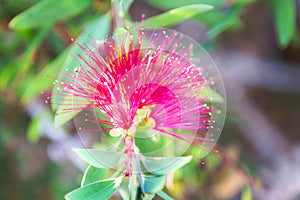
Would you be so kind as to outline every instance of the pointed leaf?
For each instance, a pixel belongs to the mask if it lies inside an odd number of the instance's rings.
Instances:
[[[29,125],[27,132],[27,137],[30,142],[34,143],[38,141],[40,137],[40,132],[38,128],[39,122],[39,118],[36,117],[32,119]]]
[[[99,168],[112,168],[115,166],[116,166],[120,159],[122,154],[122,152],[118,152],[106,151],[95,149],[74,149],[74,150],[84,161],[93,166]]]
[[[43,0],[23,12],[12,19],[9,24],[9,27],[15,30],[22,30],[35,28],[51,24],[63,19],[66,19],[75,16],[82,11],[92,4],[92,0],[65,0],[61,1],[53,0]]]
[[[206,12],[207,11],[213,9],[213,6],[209,5],[201,4],[195,4],[193,5],[184,6],[182,7],[173,9],[166,12],[165,13],[148,18],[142,23],[143,26],[148,27],[165,27],[174,25],[184,20],[189,19],[200,13]]]
[[[22,55],[21,59],[23,62],[25,61],[29,63],[26,65],[23,64],[20,66],[18,68],[19,73],[26,73],[31,65],[33,62],[34,64],[34,57],[39,48],[42,44],[42,43],[49,33],[51,29],[49,26],[45,26],[38,31],[36,35],[31,41],[28,45],[27,49],[26,50]]]
[[[159,191],[162,190],[165,185],[166,180],[166,176],[144,176],[144,189],[145,193],[150,194],[154,194]]]
[[[162,9],[171,9],[183,6],[194,4],[207,4],[207,3],[213,6],[220,7],[224,6],[226,4],[226,0],[174,0],[170,1],[154,0],[144,0],[147,2],[152,5]],[[234,3],[244,4],[248,4],[256,0],[235,0]]]
[[[74,99],[76,98],[76,100],[73,106],[73,96],[69,95],[65,97],[64,101],[59,104],[54,120],[54,126],[57,127],[61,126],[70,120],[82,111],[85,107],[91,103],[87,101],[84,98],[78,97],[74,97]],[[77,101],[80,101],[80,105],[75,105]],[[73,108],[76,107],[76,108],[74,111]],[[77,108],[82,108],[82,110],[81,110]]]
[[[152,5],[162,9],[172,9],[176,8],[193,4],[204,4],[209,3],[210,5],[217,6],[221,6],[223,5],[225,0],[189,0],[174,0],[170,1],[156,0],[147,0],[145,1]]]
[[[116,4],[118,11],[118,16],[122,18],[125,16],[134,0],[116,0]]]
[[[18,94],[23,92],[24,91],[22,87],[24,85],[24,81],[31,80],[28,76],[28,70],[32,67],[35,60],[35,55],[45,38],[48,34],[50,30],[49,27],[44,27],[43,29],[39,30],[36,34],[27,45],[26,49],[21,55],[17,56],[1,71],[0,76],[0,89],[5,89],[9,86],[11,86],[18,90]]]
[[[230,12],[231,13],[228,13],[226,17],[225,17],[218,23],[212,27],[210,29],[208,33],[209,37],[215,37],[219,34],[223,32],[233,26],[234,26],[235,22],[236,24],[239,17],[239,16],[243,10],[244,6],[242,5],[235,5]]]
[[[65,197],[66,200],[96,200],[98,199],[105,200],[110,198],[116,190],[117,185],[116,184],[116,179],[108,179],[104,180],[101,180],[77,189],[67,194]]]
[[[78,38],[77,41],[78,43],[82,43],[87,42],[88,39],[92,39],[99,40],[105,39],[105,37],[109,34],[110,30],[111,16],[108,12],[107,14],[101,16],[91,22],[84,30]]]
[[[111,19],[110,15],[106,14],[95,20],[91,23],[88,26],[80,35],[77,40],[78,43],[83,45],[91,39],[96,40],[103,40],[109,32]],[[67,96],[65,100],[59,101],[52,105],[53,110],[57,109],[58,115],[55,116],[55,126],[57,127],[62,125],[73,118],[76,115],[81,112],[81,110],[77,110],[73,112],[64,112],[65,109],[70,109],[70,105],[73,105],[72,101],[73,97]],[[82,62],[80,59],[76,59],[79,54],[85,54],[79,46],[75,44],[72,47],[71,51],[68,56],[64,65],[63,71],[67,71],[65,70],[68,69],[68,71],[72,71],[76,68],[79,67]],[[51,95],[55,96],[61,94],[59,91],[54,89]],[[60,79],[66,79],[62,75],[58,75]],[[82,105],[83,110],[88,103],[88,102]]]
[[[125,191],[125,188],[119,188],[119,193],[122,198],[122,200],[129,200],[129,193],[126,189]]]
[[[79,44],[83,45],[87,44],[88,45],[91,39],[94,40],[103,40],[108,35],[110,31],[111,17],[109,13],[98,18],[93,21],[87,26],[76,40]],[[75,59],[73,58],[77,58],[78,54],[86,55],[85,54],[85,53],[77,44],[73,45],[72,49],[66,61],[64,69],[68,69],[71,71],[75,70],[74,69],[79,67],[81,63],[79,63],[80,59]]]
[[[144,157],[144,159],[142,159],[142,161],[146,169],[150,172],[157,175],[164,175],[172,171],[176,170],[180,168],[192,160],[192,156],[187,156],[185,157]]]
[[[215,36],[225,30],[239,28],[241,25],[241,21],[239,20],[239,16],[235,16],[236,12],[234,9],[223,9],[226,2],[225,0],[216,0],[212,1],[202,0],[183,0],[185,1],[179,0],[166,1],[156,0],[145,0],[150,4],[161,9],[166,9],[164,10],[172,9],[193,4],[204,4],[208,3],[216,8],[207,12],[198,14],[192,18],[211,28],[211,33],[209,33],[211,37]],[[245,6],[255,0],[236,0],[233,7],[241,6]]]
[[[212,100],[212,102],[216,103],[220,103],[224,102],[224,100],[222,96],[220,94],[208,87],[203,87],[203,88],[197,91],[195,92],[197,92],[197,96],[201,98],[211,98]]]
[[[106,169],[97,168],[92,166],[91,164],[86,170],[84,174],[82,179],[81,186],[82,187],[89,184],[99,181],[103,179],[107,171]]]
[[[242,195],[241,200],[252,200],[253,198],[251,190],[252,189],[248,186],[250,185],[246,185],[243,189],[242,191]]]
[[[276,27],[278,38],[279,45],[283,48],[286,48],[291,41],[294,37],[296,33],[296,17],[297,17],[296,13],[296,9],[295,0],[284,0],[286,1],[280,0],[269,0],[270,3],[275,15],[275,19]]]
[[[35,77],[31,82],[28,87],[25,91],[22,97],[22,102],[27,103],[42,92],[44,90],[45,90],[51,86],[54,80],[54,79],[47,76],[51,75],[52,76],[56,76],[58,72],[57,68],[61,68],[63,65],[65,61],[70,50],[68,47],[66,50],[65,50],[57,57],[45,66],[41,72],[37,75]]]

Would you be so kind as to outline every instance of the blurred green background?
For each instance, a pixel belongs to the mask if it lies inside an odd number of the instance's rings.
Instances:
[[[65,194],[79,185],[84,167],[70,148],[79,143],[72,122],[60,128],[54,128],[54,114],[45,102],[51,91],[53,79],[64,66],[70,53],[74,51],[71,38],[82,41],[89,37],[104,38],[108,34],[113,34],[114,27],[122,25],[130,25],[145,15],[146,25],[157,26],[166,26],[188,35],[202,44],[216,63],[224,79],[227,94],[228,110],[224,129],[214,153],[201,162],[195,161],[169,176],[165,190],[176,199],[300,199],[300,172],[297,168],[300,164],[299,132],[300,100],[300,50],[299,46],[300,0],[164,0],[115,0],[113,4],[108,0],[42,0],[0,0],[0,191],[0,199],[62,199]],[[200,3],[216,6],[213,10],[203,13],[185,6]],[[181,15],[173,15],[168,10],[179,8]],[[155,16],[163,13],[165,19],[158,21]]]

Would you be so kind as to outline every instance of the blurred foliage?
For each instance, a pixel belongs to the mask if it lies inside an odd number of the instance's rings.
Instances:
[[[269,2],[274,14],[275,21],[277,34],[278,36],[278,41],[279,45],[283,48],[286,48],[294,38],[296,35],[297,30],[296,29],[296,16],[297,18],[296,11],[296,2],[293,0],[280,1],[274,0],[270,0]]]
[[[81,51],[71,43],[71,37],[82,43],[88,38],[103,38],[114,31],[110,30],[114,19],[112,15],[115,11],[109,0],[64,0],[60,1],[54,0],[6,0],[0,2],[0,91],[1,95],[0,104],[1,117],[0,126],[0,172],[1,180],[0,199],[61,199],[63,195],[78,184],[64,180],[61,176],[63,169],[49,161],[34,160],[35,163],[44,162],[41,170],[27,179],[20,177],[25,171],[18,171],[16,167],[30,167],[30,159],[24,155],[21,148],[19,153],[12,150],[23,145],[13,143],[16,138],[23,138],[24,134],[28,129],[28,139],[33,142],[37,142],[40,135],[38,127],[40,121],[38,117],[30,119],[25,110],[26,106],[36,99],[44,99],[42,91],[51,91],[54,77],[67,66],[76,66],[77,61],[73,56]],[[240,18],[243,12],[254,0],[238,0],[232,1],[220,0],[143,0],[149,4],[161,10],[167,11],[162,14],[146,19],[143,25],[160,26],[171,26],[187,19],[191,19],[204,25],[208,30],[208,39],[215,40],[217,36],[225,31],[242,28],[243,24]],[[208,155],[204,166],[194,161],[174,174],[175,185],[166,185],[167,190],[177,199],[184,198],[185,185],[191,186],[190,190],[195,190],[202,187],[205,195],[205,183],[214,181],[210,180],[209,175],[213,173],[222,173],[224,162],[224,158],[217,155]],[[282,48],[287,48],[297,35],[296,22],[296,8],[294,0],[269,0],[268,3],[274,14],[274,23],[278,39],[278,45]],[[125,25],[131,24],[129,10],[132,0],[115,0],[117,16],[126,21]],[[244,176],[237,185],[242,190],[242,200],[252,199],[251,190]],[[89,190],[93,190],[103,184],[114,190],[111,184],[116,182],[108,180],[90,186]],[[203,13],[199,10],[202,6],[193,6],[193,4],[209,4],[215,8]],[[60,115],[56,125],[60,126],[70,120],[72,116]],[[101,172],[87,171],[85,177],[91,177],[88,173],[96,173],[100,178]],[[46,151],[45,146],[38,146],[36,151]],[[169,198],[162,191],[157,194],[165,199]],[[227,163],[226,167],[230,169],[236,167]],[[153,189],[150,183],[147,183],[149,190]],[[225,182],[230,178],[221,176]],[[12,113],[13,110],[19,110],[19,113]],[[167,184],[170,177],[166,176]],[[236,156],[233,160],[240,160]],[[18,193],[14,189],[18,187]],[[198,186],[193,186],[195,182]]]

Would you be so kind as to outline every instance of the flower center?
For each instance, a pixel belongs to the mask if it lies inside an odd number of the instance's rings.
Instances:
[[[150,117],[150,114],[153,108],[153,107],[148,106],[137,110],[136,116],[134,118],[134,124],[140,128],[145,128],[150,129],[154,128],[156,124],[154,119]]]
[[[129,129],[125,129],[121,128],[120,127],[111,129],[109,133],[112,137],[118,137],[122,135],[124,136],[129,135],[133,136],[136,132],[137,127],[138,128],[141,130],[147,130],[152,129],[154,128],[156,124],[154,119],[150,117],[150,114],[152,110],[152,107],[148,106],[137,110],[136,114],[134,118],[133,123]]]

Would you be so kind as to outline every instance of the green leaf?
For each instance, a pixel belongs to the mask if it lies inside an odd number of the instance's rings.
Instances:
[[[34,56],[36,52],[42,43],[43,41],[47,36],[50,31],[51,30],[49,26],[46,26],[44,27],[38,31],[34,38],[31,41],[26,50],[22,55],[21,60],[24,61],[26,60],[29,63],[25,65],[20,65],[23,67],[19,67],[18,70],[21,73],[26,73],[29,68],[34,61]]]
[[[251,189],[248,184],[247,186],[246,186],[243,188],[241,200],[252,200],[253,198],[252,194]]]
[[[121,0],[120,2],[121,8],[122,6],[123,13],[129,12],[128,11],[131,5],[134,1],[135,0]]]
[[[224,100],[222,96],[220,94],[208,87],[205,87],[201,89],[202,90],[197,91],[197,96],[201,98],[212,98],[212,102],[216,103],[220,103],[224,102]]]
[[[244,7],[244,6],[239,5],[235,5],[227,16],[225,17],[218,23],[212,27],[210,29],[208,33],[209,37],[214,37],[233,26],[239,21],[239,16],[241,13]]]
[[[81,186],[82,187],[89,184],[99,181],[103,179],[107,171],[107,169],[104,169],[93,167],[91,164],[86,170],[84,174],[82,179]]]
[[[48,88],[52,85],[53,78],[46,77],[50,75],[54,77],[57,76],[59,69],[64,69],[68,68],[72,70],[79,66],[78,60],[74,59],[73,55],[77,55],[83,51],[76,45],[72,45],[65,50],[56,58],[44,67],[42,71],[34,78],[23,95],[22,100],[25,103],[27,103],[42,92]],[[99,39],[103,39],[108,34],[110,25],[110,16],[107,14],[98,18],[92,22],[90,24],[82,33],[79,37],[77,41],[80,43],[84,43],[90,38]],[[55,126],[61,126],[72,118],[75,113],[69,112],[63,112],[64,114],[59,114],[61,115],[56,117],[56,121]],[[64,110],[63,109],[59,109],[60,113]],[[102,31],[98,31],[100,26]]]
[[[77,42],[81,44],[81,43],[88,42],[87,40],[92,39],[99,40],[103,40],[108,35],[110,31],[111,15],[108,13],[96,19],[89,24],[84,30],[79,37],[78,36]],[[77,49],[81,49],[78,47],[77,45]]]
[[[118,16],[122,18],[125,16],[134,0],[113,0],[115,1],[118,12]]]
[[[225,2],[225,0],[173,0],[169,1],[165,0],[147,0],[145,1],[152,5],[162,9],[172,9],[176,8],[193,4],[209,4],[213,6],[220,6],[224,4]]]
[[[192,157],[193,156],[179,157],[145,157],[147,156],[143,157],[142,161],[146,169],[150,172],[156,175],[164,175],[172,171],[176,170],[180,168],[191,161]]]
[[[11,82],[11,81],[14,77],[17,72],[17,68],[19,63],[21,63],[20,59],[19,59],[11,61],[8,65],[6,65],[2,70],[0,74],[0,91],[6,90],[8,86]]]
[[[188,5],[195,4],[207,4],[211,5],[215,7],[223,7],[227,5],[226,0],[183,0],[174,0],[170,1],[154,0],[144,0],[148,3],[156,7],[163,9],[172,9]],[[235,4],[242,4],[246,5],[255,1],[256,0],[235,0],[234,3]]]
[[[286,48],[294,37],[296,33],[296,9],[295,0],[269,0],[270,4],[273,10],[275,17],[276,30],[277,32],[279,45],[283,48]]]
[[[186,1],[178,0],[167,1],[157,0],[145,0],[150,4],[159,8],[167,10],[189,5],[194,4],[209,4],[215,7],[215,9],[207,11],[208,12],[198,14],[192,18],[211,28],[210,36],[211,37],[215,36],[225,30],[230,29],[235,29],[241,27],[241,22],[237,13],[236,9],[230,9],[229,11],[223,9],[226,4],[226,0],[184,0]],[[239,7],[244,7],[249,4],[255,0],[236,0],[233,6],[234,8]]]
[[[136,179],[137,177],[135,173],[134,172],[129,180],[128,189],[129,187],[129,199],[134,200],[132,199],[136,200],[138,199],[140,200],[139,195],[140,197],[141,192],[136,183]]]
[[[122,152],[105,151],[96,149],[74,149],[74,153],[75,151],[79,156],[81,158],[86,162],[91,165],[98,168],[112,168],[117,165],[121,157],[122,153]]]
[[[162,199],[167,200],[173,200],[173,198],[172,198],[164,192],[162,190],[158,192],[157,191],[157,195],[159,195]]]
[[[113,36],[117,38],[118,39],[120,39],[118,38],[122,36],[120,35],[125,35],[124,37],[125,39],[126,34],[128,30],[122,27],[117,27],[119,28],[115,28],[113,34]]]
[[[110,30],[111,18],[110,14],[106,14],[91,22],[83,31],[79,36],[77,40],[76,40],[78,44],[85,45],[85,44],[89,45],[90,40],[104,40],[107,35],[109,34]],[[78,54],[85,55],[85,53],[77,44],[73,45],[68,57],[63,68],[64,72],[67,68],[69,71],[73,71],[76,67],[77,68],[82,64],[82,60],[78,58]]]
[[[0,74],[0,89],[4,89],[9,86],[15,88],[20,89],[20,84],[23,84],[24,78],[25,76],[27,79],[27,73],[30,68],[34,62],[34,58],[37,51],[39,47],[42,43],[44,39],[48,34],[50,30],[49,27],[44,27],[43,29],[39,30],[36,34],[31,40],[27,46],[26,50],[19,56],[10,62]]]
[[[30,122],[27,132],[27,137],[30,142],[34,143],[38,141],[40,137],[40,133],[38,128],[39,122],[39,118],[35,117],[37,118],[33,118]]]
[[[165,184],[166,180],[166,176],[144,176],[144,189],[145,193],[150,194],[154,194],[159,191],[162,190]]]
[[[64,97],[64,101],[59,104],[54,120],[54,127],[56,127],[56,128],[63,125],[64,124],[69,121],[83,110],[86,106],[90,104],[90,102],[86,101],[87,100],[81,97],[74,97],[74,101],[75,99],[74,106],[73,105],[73,96],[71,95],[66,95],[68,96]],[[74,110],[72,110],[76,103],[75,102],[77,102],[80,101],[80,105],[76,105],[76,109]],[[77,108],[82,108],[82,110],[81,110]]]
[[[119,193],[123,200],[129,200],[129,192],[124,188],[119,188]]]
[[[109,33],[110,29],[111,17],[108,13],[91,22],[86,28],[77,39],[77,42],[82,45],[86,43],[91,39],[98,40],[103,40]],[[76,115],[82,111],[80,110],[65,112],[66,109],[70,109],[70,104],[72,107],[73,101],[73,96],[66,96],[64,100],[55,102],[52,106],[53,110],[57,109],[57,115],[55,116],[54,123],[56,127],[60,126],[64,124],[71,119]],[[64,65],[63,71],[72,71],[81,65],[83,61],[79,59],[75,59],[79,54],[83,55],[85,54],[81,48],[77,45],[73,45],[71,51],[68,56]],[[51,94],[54,96],[61,94],[59,91],[54,89]],[[66,79],[62,75],[58,75],[60,79]],[[82,105],[82,109],[84,109],[88,102]]]
[[[116,190],[117,184],[117,183],[116,179],[105,179],[107,180],[103,180],[92,183],[85,186],[77,189],[67,194],[65,197],[66,200],[105,200],[110,198]]]
[[[23,103],[27,103],[42,92],[44,90],[45,90],[51,86],[54,80],[53,78],[48,77],[49,75],[54,76],[56,76],[58,72],[58,68],[60,68],[63,66],[69,52],[70,52],[70,48],[68,48],[62,52],[59,56],[46,65],[40,73],[32,80],[27,89],[24,93],[21,99]]]
[[[206,12],[207,11],[213,9],[213,6],[209,5],[201,4],[196,4],[194,5],[189,5],[178,8],[173,9],[166,12],[165,13],[148,18],[142,23],[143,26],[148,27],[165,27],[174,25],[184,20],[189,19],[200,13]]]
[[[205,169],[207,173],[213,172],[218,166],[220,166],[221,161],[222,163],[222,158],[220,156],[213,154],[208,154],[205,158]]]
[[[93,1],[91,0],[65,0],[61,1],[53,0],[43,0],[18,15],[11,20],[9,24],[9,27],[15,30],[23,30],[36,28],[51,24],[63,19],[67,19],[71,17],[75,16],[84,10],[89,6],[90,6]]]

